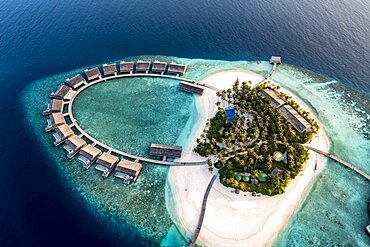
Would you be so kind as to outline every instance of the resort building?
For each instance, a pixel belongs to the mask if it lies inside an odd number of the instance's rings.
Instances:
[[[65,140],[65,144],[63,148],[68,152],[67,157],[70,158],[74,157],[79,151],[82,147],[86,146],[87,144],[83,139],[76,135],[72,135],[72,136]]]
[[[265,98],[265,99],[269,100],[274,107],[274,108],[278,108],[287,103],[286,102],[286,101],[280,97],[280,95],[276,90],[270,89],[264,89],[259,92],[259,94]]]
[[[74,89],[76,89],[86,83],[86,80],[79,74],[78,74],[71,78],[67,78],[65,81],[66,83],[67,84]]]
[[[179,89],[182,91],[195,94],[202,95],[204,91],[205,88],[202,86],[195,84],[183,81],[182,80],[179,84]]]
[[[150,63],[151,65],[150,61],[146,61],[138,60],[136,64],[136,72],[143,72],[148,73],[148,72],[150,68]]]
[[[270,64],[281,64],[281,57],[279,56],[271,56],[270,60]]]
[[[103,172],[102,176],[106,179],[115,167],[119,160],[119,158],[106,152],[105,152],[97,159],[95,169],[99,170],[99,171]]]
[[[271,173],[271,175],[277,177],[278,179],[282,179],[283,177],[283,171],[279,169],[275,168]]]
[[[91,69],[88,69],[84,70],[84,72],[88,81],[91,81],[96,79],[101,78],[101,74],[99,69],[97,68],[99,67],[95,67]]]
[[[117,73],[117,68],[115,63],[111,63],[113,64],[104,64],[102,65],[103,69],[103,72],[104,76],[112,75],[116,75]]]
[[[289,105],[284,105],[284,106],[279,108],[282,114],[289,122],[298,132],[302,133],[309,130],[311,127],[310,123],[309,123],[295,110]]]
[[[47,127],[45,129],[46,132],[48,132],[55,129],[56,128],[61,125],[66,124],[65,119],[62,113],[60,112],[56,112],[58,113],[52,113],[47,120]]]
[[[122,159],[117,165],[115,174],[114,176],[118,178],[123,179],[124,184],[128,184],[127,185],[136,180],[142,168],[142,164],[135,162],[134,162],[127,160]]]
[[[134,62],[130,62],[122,61],[120,63],[120,73],[133,73],[134,69]]]
[[[185,73],[186,69],[187,69],[187,65],[179,64],[172,62],[168,64],[167,73],[172,74],[180,75],[184,73]]]
[[[78,154],[80,154],[78,158],[80,161],[84,163],[84,165],[83,165],[85,169],[89,169],[91,166],[102,153],[102,151],[94,146],[90,144],[86,145],[87,146],[82,147]]]
[[[172,157],[181,158],[182,148],[181,146],[172,146],[160,144],[151,144],[150,149],[150,155],[157,156]]]
[[[155,73],[159,73],[163,74],[165,71],[167,67],[167,63],[165,62],[161,62],[157,60],[155,61],[154,61],[152,65],[152,69],[151,71]]]
[[[55,139],[54,145],[57,146],[58,146],[62,143],[68,138],[74,134],[74,133],[70,127],[66,124],[61,124],[63,125],[58,126],[53,133],[53,136]]]
[[[52,99],[48,104],[47,109],[43,111],[43,115],[49,115],[53,113],[60,112],[64,111],[63,110],[64,103],[63,100],[57,99]]]
[[[75,93],[75,91],[71,88],[65,85],[62,85],[58,90],[50,94],[50,98],[57,99],[66,100],[70,100],[73,96]]]

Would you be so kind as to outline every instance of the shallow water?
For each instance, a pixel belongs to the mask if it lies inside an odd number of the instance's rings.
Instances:
[[[130,78],[111,81],[95,85],[80,94],[74,103],[74,114],[80,125],[90,134],[109,145],[135,154],[146,155],[151,142],[186,145],[187,139],[198,116],[193,96],[177,91],[177,81],[166,79],[140,78]],[[71,187],[76,189],[99,220],[110,226],[110,231],[121,235],[122,239],[127,237],[127,233],[119,230],[131,228],[138,234],[132,241],[144,238],[149,241],[143,244],[161,244],[165,246],[176,246],[186,243],[174,225],[166,208],[166,197],[172,196],[170,192],[165,193],[166,167],[144,164],[144,168],[138,180],[133,186],[125,187],[111,177],[102,181],[100,174],[92,169],[84,173],[80,164],[74,160],[68,161],[62,149],[51,147],[51,136],[41,131],[46,119],[38,114],[47,103],[47,95],[57,87],[61,78],[74,73],[70,72],[35,82],[24,93],[26,99],[24,103],[29,121],[34,128],[35,133],[60,169],[70,182]],[[342,245],[366,246],[369,240],[363,230],[369,220],[366,210],[366,201],[370,192],[369,183],[356,174],[329,160],[323,172],[318,176],[307,198],[277,241],[276,246]],[[308,106],[315,109],[314,113],[328,134],[332,152],[369,173],[370,169],[366,163],[369,152],[370,142],[367,138],[369,115],[369,110],[365,101],[369,99],[367,95],[361,95],[343,87],[338,87],[338,83],[308,71],[282,64],[273,77],[273,81],[293,93]],[[265,75],[271,66],[266,62],[232,62],[213,60],[170,58],[160,57],[165,60],[175,60],[189,65],[186,77],[198,80],[210,74],[224,70],[245,70]],[[348,95],[353,95],[351,104],[348,104]],[[355,103],[357,99],[362,99],[362,103]],[[151,56],[143,58],[154,60]],[[173,206],[170,202],[167,207]]]

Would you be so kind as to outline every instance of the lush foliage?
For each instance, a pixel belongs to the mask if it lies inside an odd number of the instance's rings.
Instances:
[[[284,99],[306,119],[313,127],[310,131],[303,133],[296,132],[283,116],[279,110],[274,108],[265,98],[260,95],[259,91],[267,87],[266,83],[252,89],[246,81],[241,84],[237,80],[232,88],[218,93],[220,100],[217,104],[219,106],[217,114],[208,122],[203,134],[197,140],[198,145],[195,149],[200,155],[213,157],[215,167],[219,169],[220,179],[224,185],[246,191],[254,191],[269,195],[274,195],[283,193],[288,181],[296,176],[302,169],[303,165],[309,158],[308,153],[301,144],[307,142],[318,130],[318,124],[310,117],[308,112],[301,110],[298,105],[286,95],[282,95]],[[232,122],[227,122],[224,108],[233,107],[236,113]],[[276,150],[284,153],[284,159],[280,161],[273,160],[273,154]],[[264,176],[260,176],[260,181],[256,180],[261,172],[268,174],[266,182],[262,182]],[[270,175],[274,169],[281,171],[281,176]],[[213,165],[209,162],[210,168]]]

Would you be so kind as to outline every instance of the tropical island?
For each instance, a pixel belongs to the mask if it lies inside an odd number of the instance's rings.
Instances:
[[[208,157],[209,168],[212,172],[213,165],[218,169],[220,176],[220,181],[223,185],[244,191],[252,191],[271,196],[283,193],[290,179],[294,179],[302,169],[309,156],[308,152],[302,145],[310,140],[319,131],[319,126],[316,121],[309,117],[309,113],[301,109],[297,103],[285,94],[278,92],[279,87],[270,86],[267,82],[251,88],[252,81],[240,83],[237,79],[231,89],[216,92],[219,99],[216,103],[218,110],[214,117],[207,121],[205,130],[197,140],[197,145],[194,150],[200,155]],[[290,110],[292,114],[287,114],[286,108]]]

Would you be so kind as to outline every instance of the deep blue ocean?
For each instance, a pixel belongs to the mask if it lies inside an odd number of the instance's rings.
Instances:
[[[0,2],[0,113],[0,158],[1,162],[0,183],[2,193],[0,203],[0,246],[145,246],[151,244],[150,240],[142,239],[132,229],[126,228],[127,236],[135,236],[126,242],[121,241],[85,207],[79,195],[66,186],[65,179],[53,166],[48,165],[50,160],[26,123],[22,107],[21,92],[28,84],[38,79],[94,64],[118,60],[123,57],[141,55],[164,55],[191,58],[234,60],[266,60],[272,55],[281,55],[285,63],[305,68],[334,79],[368,97],[370,92],[370,2],[363,0],[331,1],[313,0],[302,1],[298,0],[245,0],[151,1],[147,0],[137,1],[116,0],[108,1],[69,1],[38,1],[13,0]]]

